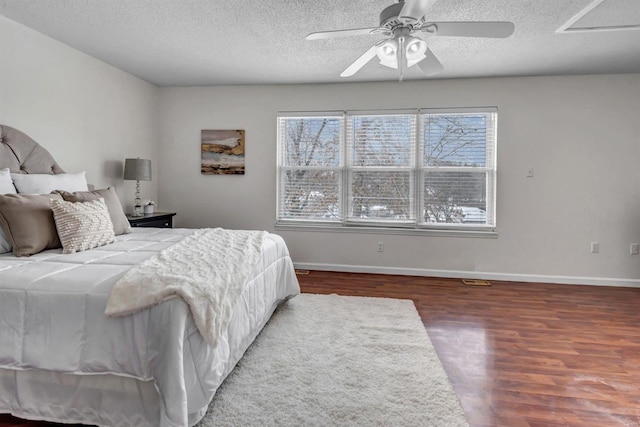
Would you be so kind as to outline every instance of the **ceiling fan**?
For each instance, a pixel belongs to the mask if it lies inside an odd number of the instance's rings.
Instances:
[[[339,75],[343,77],[349,77],[355,74],[377,55],[381,65],[400,70],[400,81],[402,81],[406,69],[416,65],[428,76],[440,73],[445,68],[427,46],[428,38],[434,36],[475,37],[504,38],[510,36],[514,30],[514,24],[510,22],[432,22],[426,21],[425,15],[437,0],[399,0],[399,2],[386,7],[380,14],[380,27],[351,29],[309,33],[307,40],[327,39],[348,36],[381,34],[388,37],[378,42],[358,58]]]

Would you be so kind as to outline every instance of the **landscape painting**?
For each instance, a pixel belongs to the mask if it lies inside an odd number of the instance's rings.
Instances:
[[[201,130],[201,174],[209,175],[214,174],[220,174],[243,175],[245,172],[245,130]]]

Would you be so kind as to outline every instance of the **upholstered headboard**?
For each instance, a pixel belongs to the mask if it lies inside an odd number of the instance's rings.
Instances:
[[[48,151],[41,146],[28,136],[20,131],[8,126],[0,125],[0,169],[9,168],[11,172],[18,173],[56,174],[65,173]]]

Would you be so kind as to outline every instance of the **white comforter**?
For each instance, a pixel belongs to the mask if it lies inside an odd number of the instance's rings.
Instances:
[[[178,296],[188,304],[196,325],[206,341],[214,347],[228,326],[236,303],[261,256],[266,231],[248,230],[230,230],[217,228],[198,230],[172,246],[131,269],[112,287],[105,312],[107,316],[113,317],[131,314]]]
[[[298,293],[299,289],[286,246],[279,236],[269,234],[265,240],[263,256],[249,282],[262,282],[267,274],[276,285],[265,290],[249,283],[245,294],[250,294],[252,308],[241,316],[243,320],[231,324],[215,351],[201,338],[184,301],[176,298],[130,316],[107,319],[104,314],[107,299],[112,286],[134,265],[144,261],[193,232],[185,229],[134,229],[134,233],[119,237],[116,243],[81,253],[62,255],[59,250],[46,252],[27,258],[16,258],[10,255],[0,256],[0,369],[17,371],[34,370],[81,375],[115,375],[153,383],[160,396],[159,424],[163,426],[187,426],[202,416],[214,392],[240,356],[234,355],[249,336],[255,336],[278,302]],[[30,396],[8,395],[11,384],[5,381],[0,388],[0,412],[10,412],[20,416],[47,419],[48,409],[55,419],[55,409],[49,408],[38,414],[31,413],[23,403]],[[73,420],[106,425],[119,424],[116,414],[107,422],[97,413]],[[247,305],[247,301],[240,300],[238,306]]]

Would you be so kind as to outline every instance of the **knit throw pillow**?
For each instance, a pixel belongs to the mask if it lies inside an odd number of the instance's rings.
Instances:
[[[94,200],[85,202],[69,202],[62,200],[52,200],[51,205],[58,234],[65,254],[73,253],[87,250],[114,242],[115,238],[113,226],[104,198]]]

